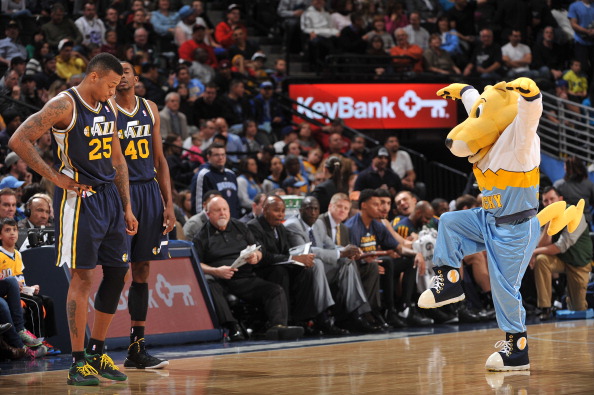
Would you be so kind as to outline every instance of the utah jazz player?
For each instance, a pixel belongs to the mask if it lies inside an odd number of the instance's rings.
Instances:
[[[139,232],[131,238],[131,252],[132,282],[129,292],[128,306],[132,322],[131,327],[130,344],[124,366],[141,369],[150,368],[154,369],[163,368],[168,365],[168,361],[162,360],[147,353],[145,348],[144,331],[149,299],[148,279],[150,267],[149,261],[169,258],[167,233],[173,229],[175,222],[168,165],[163,153],[160,126],[159,114],[156,104],[135,95],[134,86],[138,79],[131,64],[127,62],[121,62],[124,72],[120,83],[117,87],[115,100],[118,110],[117,130],[128,166],[130,181],[130,190],[133,212],[139,223]]]
[[[117,110],[112,98],[123,74],[123,70],[119,60],[110,54],[100,53],[89,62],[85,77],[79,85],[63,92],[48,102],[42,109],[25,120],[12,136],[9,145],[32,169],[56,184],[54,202],[57,260],[57,266],[68,265],[72,271],[67,300],[67,313],[72,346],[73,364],[69,371],[67,383],[71,385],[99,385],[97,374],[112,380],[122,381],[128,379],[103,351],[106,334],[117,307],[129,264],[129,235],[136,234],[137,224],[130,202],[127,167],[116,132]],[[95,317],[90,339],[85,350],[84,343],[88,304],[94,270],[97,264],[103,265],[103,278],[94,301]],[[43,161],[32,144],[51,127],[55,165],[51,167]]]

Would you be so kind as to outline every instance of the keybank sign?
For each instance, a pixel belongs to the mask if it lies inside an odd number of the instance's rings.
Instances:
[[[412,129],[451,128],[457,124],[456,109],[456,103],[438,98],[435,93],[445,85],[441,84],[294,84],[289,87],[290,97],[304,106],[296,106],[296,110],[308,117],[323,120],[323,117],[315,112],[324,114],[331,118],[342,118],[348,126],[357,129]]]

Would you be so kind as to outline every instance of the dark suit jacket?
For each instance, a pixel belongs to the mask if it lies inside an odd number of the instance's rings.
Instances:
[[[346,246],[350,243],[350,239],[349,230],[344,223],[340,223],[340,239],[337,245],[342,246]],[[327,234],[332,240],[332,232],[331,225],[329,217],[330,214],[326,212],[326,213],[320,215],[318,219],[318,223],[322,223],[325,228]]]
[[[320,207],[320,212],[323,213],[327,212],[330,201],[333,195],[337,193],[338,191],[334,182],[332,179],[330,179],[323,182],[316,187],[311,193],[312,196],[316,197],[319,203]]]
[[[261,251],[263,255],[262,259],[257,265],[257,267],[265,267],[274,263],[288,261],[290,256],[289,251],[288,233],[285,227],[281,225],[276,228],[279,237],[276,240],[273,228],[269,225],[263,215],[257,218],[252,220],[248,223],[248,229],[253,232],[253,234],[256,240],[261,246]]]

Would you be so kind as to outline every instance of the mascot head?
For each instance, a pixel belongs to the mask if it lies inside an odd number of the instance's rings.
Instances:
[[[517,115],[517,102],[519,94],[511,90],[506,90],[506,82],[500,82],[493,86],[486,86],[483,92],[473,105],[467,119],[449,132],[446,141],[446,145],[454,155],[461,157],[468,157],[469,162],[474,163],[483,158],[502,133]]]

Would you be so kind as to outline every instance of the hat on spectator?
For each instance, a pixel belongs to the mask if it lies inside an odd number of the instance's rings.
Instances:
[[[294,188],[298,188],[307,185],[306,181],[301,181],[294,177],[295,176],[290,176],[285,179],[282,183],[282,188],[292,187]]]
[[[271,81],[265,81],[260,84],[260,88],[273,88],[273,85]]]
[[[20,25],[19,24],[16,20],[12,19],[7,23],[6,29],[11,28],[15,28],[20,29]]]
[[[11,66],[21,64],[25,64],[26,62],[27,61],[23,58],[19,56],[15,56],[17,57],[13,57],[10,61]]]
[[[180,18],[180,19],[184,19],[194,14],[195,12],[194,8],[188,5],[185,5],[179,9],[178,14]]]
[[[228,59],[224,59],[219,62],[219,68],[228,68],[230,67],[230,63]]]
[[[373,158],[382,157],[382,156],[387,157],[388,157],[389,159],[390,155],[388,151],[385,147],[380,147],[379,149],[375,151]]]
[[[561,79],[556,80],[556,86],[559,87],[563,87],[567,88],[568,86],[568,81],[560,78]]]
[[[24,181],[20,181],[16,178],[13,176],[7,176],[0,181],[0,189],[8,188],[13,189],[15,189],[21,187],[24,183]]]
[[[251,60],[257,60],[259,58],[266,60],[267,57],[266,56],[264,52],[260,51],[257,51],[252,55]]]
[[[64,47],[68,46],[72,47],[74,46],[74,42],[71,40],[67,38],[65,38],[61,40],[58,45],[58,51],[61,51]]]
[[[236,9],[241,10],[241,8],[238,4],[232,3],[234,4],[230,4],[227,8],[227,12],[230,12]]]
[[[198,30],[204,30],[207,28],[204,25],[200,24],[195,24],[192,29],[193,33],[194,32]]]
[[[14,164],[20,159],[18,155],[14,152],[10,152],[6,157],[4,161],[6,167],[8,168],[12,166]]]
[[[286,126],[281,129],[281,134],[282,136],[286,136],[290,134],[291,133],[297,133],[297,130],[291,126]]]

